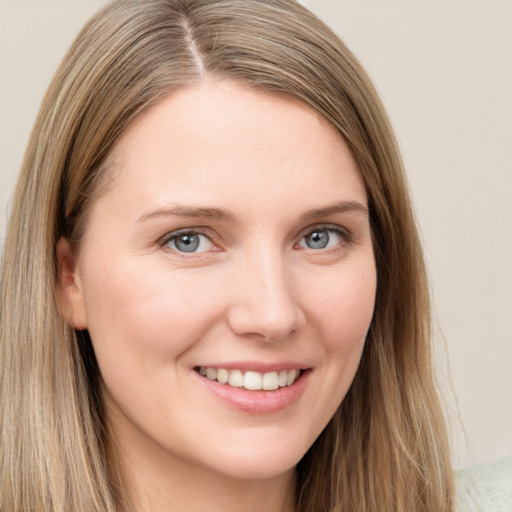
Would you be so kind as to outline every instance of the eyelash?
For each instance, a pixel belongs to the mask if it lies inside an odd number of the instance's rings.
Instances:
[[[294,243],[294,247],[298,247],[300,249],[309,249],[307,248],[299,247],[299,243],[309,235],[313,234],[315,232],[324,231],[334,233],[342,239],[341,245],[350,245],[353,241],[352,235],[348,230],[344,229],[337,225],[326,224],[326,225],[310,226],[299,235],[299,242]],[[214,245],[216,244],[212,239],[211,232],[203,228],[195,227],[191,229],[184,229],[172,232],[167,234],[158,241],[158,245],[162,248],[164,248],[173,241],[184,235],[201,235],[205,237]],[[323,250],[325,252],[336,252],[341,249],[338,247],[323,249],[316,249],[308,248],[314,252],[319,252]],[[180,251],[174,248],[167,248],[181,255],[186,255],[189,257],[198,253],[194,252],[191,252],[187,255],[186,251]],[[205,252],[209,251],[201,251]]]

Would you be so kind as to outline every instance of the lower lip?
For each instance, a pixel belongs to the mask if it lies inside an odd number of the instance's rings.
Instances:
[[[311,370],[301,371],[301,376],[291,385],[271,391],[259,391],[248,390],[242,387],[233,387],[207,378],[194,371],[195,374],[208,389],[215,396],[231,406],[246,413],[257,415],[276,413],[289,407],[298,401],[304,392],[308,381]]]

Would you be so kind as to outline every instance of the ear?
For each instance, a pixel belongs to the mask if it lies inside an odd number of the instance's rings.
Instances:
[[[62,314],[69,324],[76,329],[81,330],[87,328],[87,318],[81,278],[76,252],[72,248],[68,240],[64,238],[59,239],[56,252],[58,266],[57,289],[57,293],[58,303]]]

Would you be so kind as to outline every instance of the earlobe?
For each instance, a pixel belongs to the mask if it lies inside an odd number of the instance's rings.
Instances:
[[[56,252],[58,268],[58,273],[56,286],[58,302],[61,313],[68,323],[77,330],[87,329],[87,317],[79,268],[75,251],[72,248],[68,240],[61,237],[57,244]]]

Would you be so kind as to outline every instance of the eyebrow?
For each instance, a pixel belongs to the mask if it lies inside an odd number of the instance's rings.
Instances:
[[[136,222],[141,223],[151,219],[162,217],[175,216],[185,218],[193,218],[210,219],[227,222],[236,222],[238,217],[230,211],[225,209],[213,207],[197,207],[175,206],[177,207],[163,208],[159,209],[143,214]],[[358,212],[368,216],[369,212],[367,207],[360,203],[355,201],[344,201],[324,207],[309,210],[303,213],[299,220],[303,222],[338,214],[349,212]]]
[[[358,212],[364,214],[365,216],[369,216],[369,209],[361,203],[354,201],[343,201],[326,207],[309,210],[301,216],[301,221],[308,221],[337,214],[340,214],[350,212]]]
[[[212,207],[202,207],[198,208],[177,206],[178,207],[164,208],[160,209],[144,214],[138,219],[137,223],[141,223],[150,219],[161,217],[176,216],[186,218],[201,218],[234,222],[236,221],[236,216],[228,210]]]

